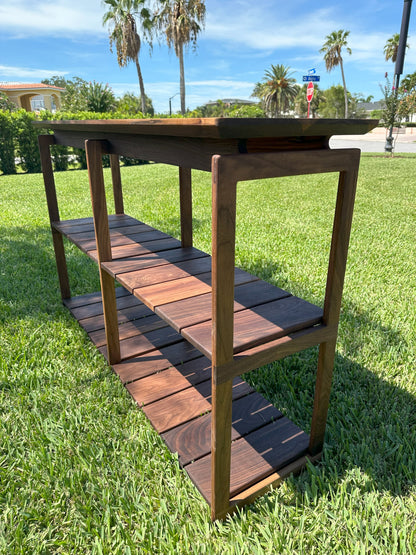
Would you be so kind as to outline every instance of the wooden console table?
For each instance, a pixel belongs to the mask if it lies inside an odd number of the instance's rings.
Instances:
[[[62,298],[108,361],[173,452],[210,505],[212,519],[222,518],[236,506],[248,503],[306,464],[307,459],[318,460],[323,446],[344,277],[360,154],[358,149],[332,150],[327,146],[331,135],[364,133],[375,127],[376,121],[358,120],[221,119],[189,119],[37,122],[40,127],[51,129],[54,134],[39,136],[40,152]],[[338,171],[339,179],[325,297],[322,309],[235,268],[236,188],[238,181]],[[120,177],[119,154],[179,166],[181,242],[125,214]],[[319,343],[320,347],[311,430],[308,436],[237,376],[243,373]],[[60,221],[49,147],[54,144],[86,148],[93,217]],[[212,171],[212,258],[193,247],[191,168]],[[99,264],[101,293],[71,298],[64,250],[63,235]],[[102,167],[102,154],[110,155],[116,213],[108,217]],[[115,288],[115,279],[124,287]]]

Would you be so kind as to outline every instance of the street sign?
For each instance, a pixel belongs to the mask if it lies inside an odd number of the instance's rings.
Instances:
[[[307,118],[311,117],[310,116],[310,104],[312,100],[314,91],[314,86],[313,82],[309,82],[307,88],[307,97],[308,105]]]
[[[313,82],[309,82],[307,88],[307,99],[308,103],[310,103],[313,97],[314,91],[314,86]]]
[[[304,75],[303,77],[303,81],[306,82],[319,82],[320,80],[320,76],[316,75]]]
[[[308,70],[308,75],[315,75],[316,73],[316,68],[312,68]]]

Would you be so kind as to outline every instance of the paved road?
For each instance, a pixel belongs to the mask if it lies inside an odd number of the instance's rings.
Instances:
[[[365,135],[356,135],[336,136],[330,139],[330,146],[334,148],[360,148],[364,152],[378,152],[383,153],[385,144],[385,132],[384,131],[374,133],[372,132]],[[410,135],[399,134],[393,136],[395,140],[394,145],[394,153],[416,153],[416,134]]]

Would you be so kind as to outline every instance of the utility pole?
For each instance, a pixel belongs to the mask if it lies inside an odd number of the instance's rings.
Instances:
[[[171,102],[173,98],[179,94],[181,93],[178,93],[180,92],[176,93],[171,97],[169,99],[169,114],[171,117],[172,113],[172,106]]]
[[[408,31],[412,1],[413,0],[404,0],[401,28],[398,49],[395,67],[395,73],[393,81],[394,94],[397,98],[400,80],[400,76],[403,71],[404,60],[408,35]],[[389,130],[388,136],[386,137],[385,152],[393,152],[393,124]]]

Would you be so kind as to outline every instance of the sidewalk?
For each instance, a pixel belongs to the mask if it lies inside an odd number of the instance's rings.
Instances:
[[[364,152],[379,152],[383,153],[386,140],[387,131],[383,128],[377,128],[364,135],[337,135],[330,139],[330,146],[333,148],[349,148],[354,147],[359,148]],[[394,153],[416,153],[416,128],[408,128],[405,133],[393,133],[394,145]]]

